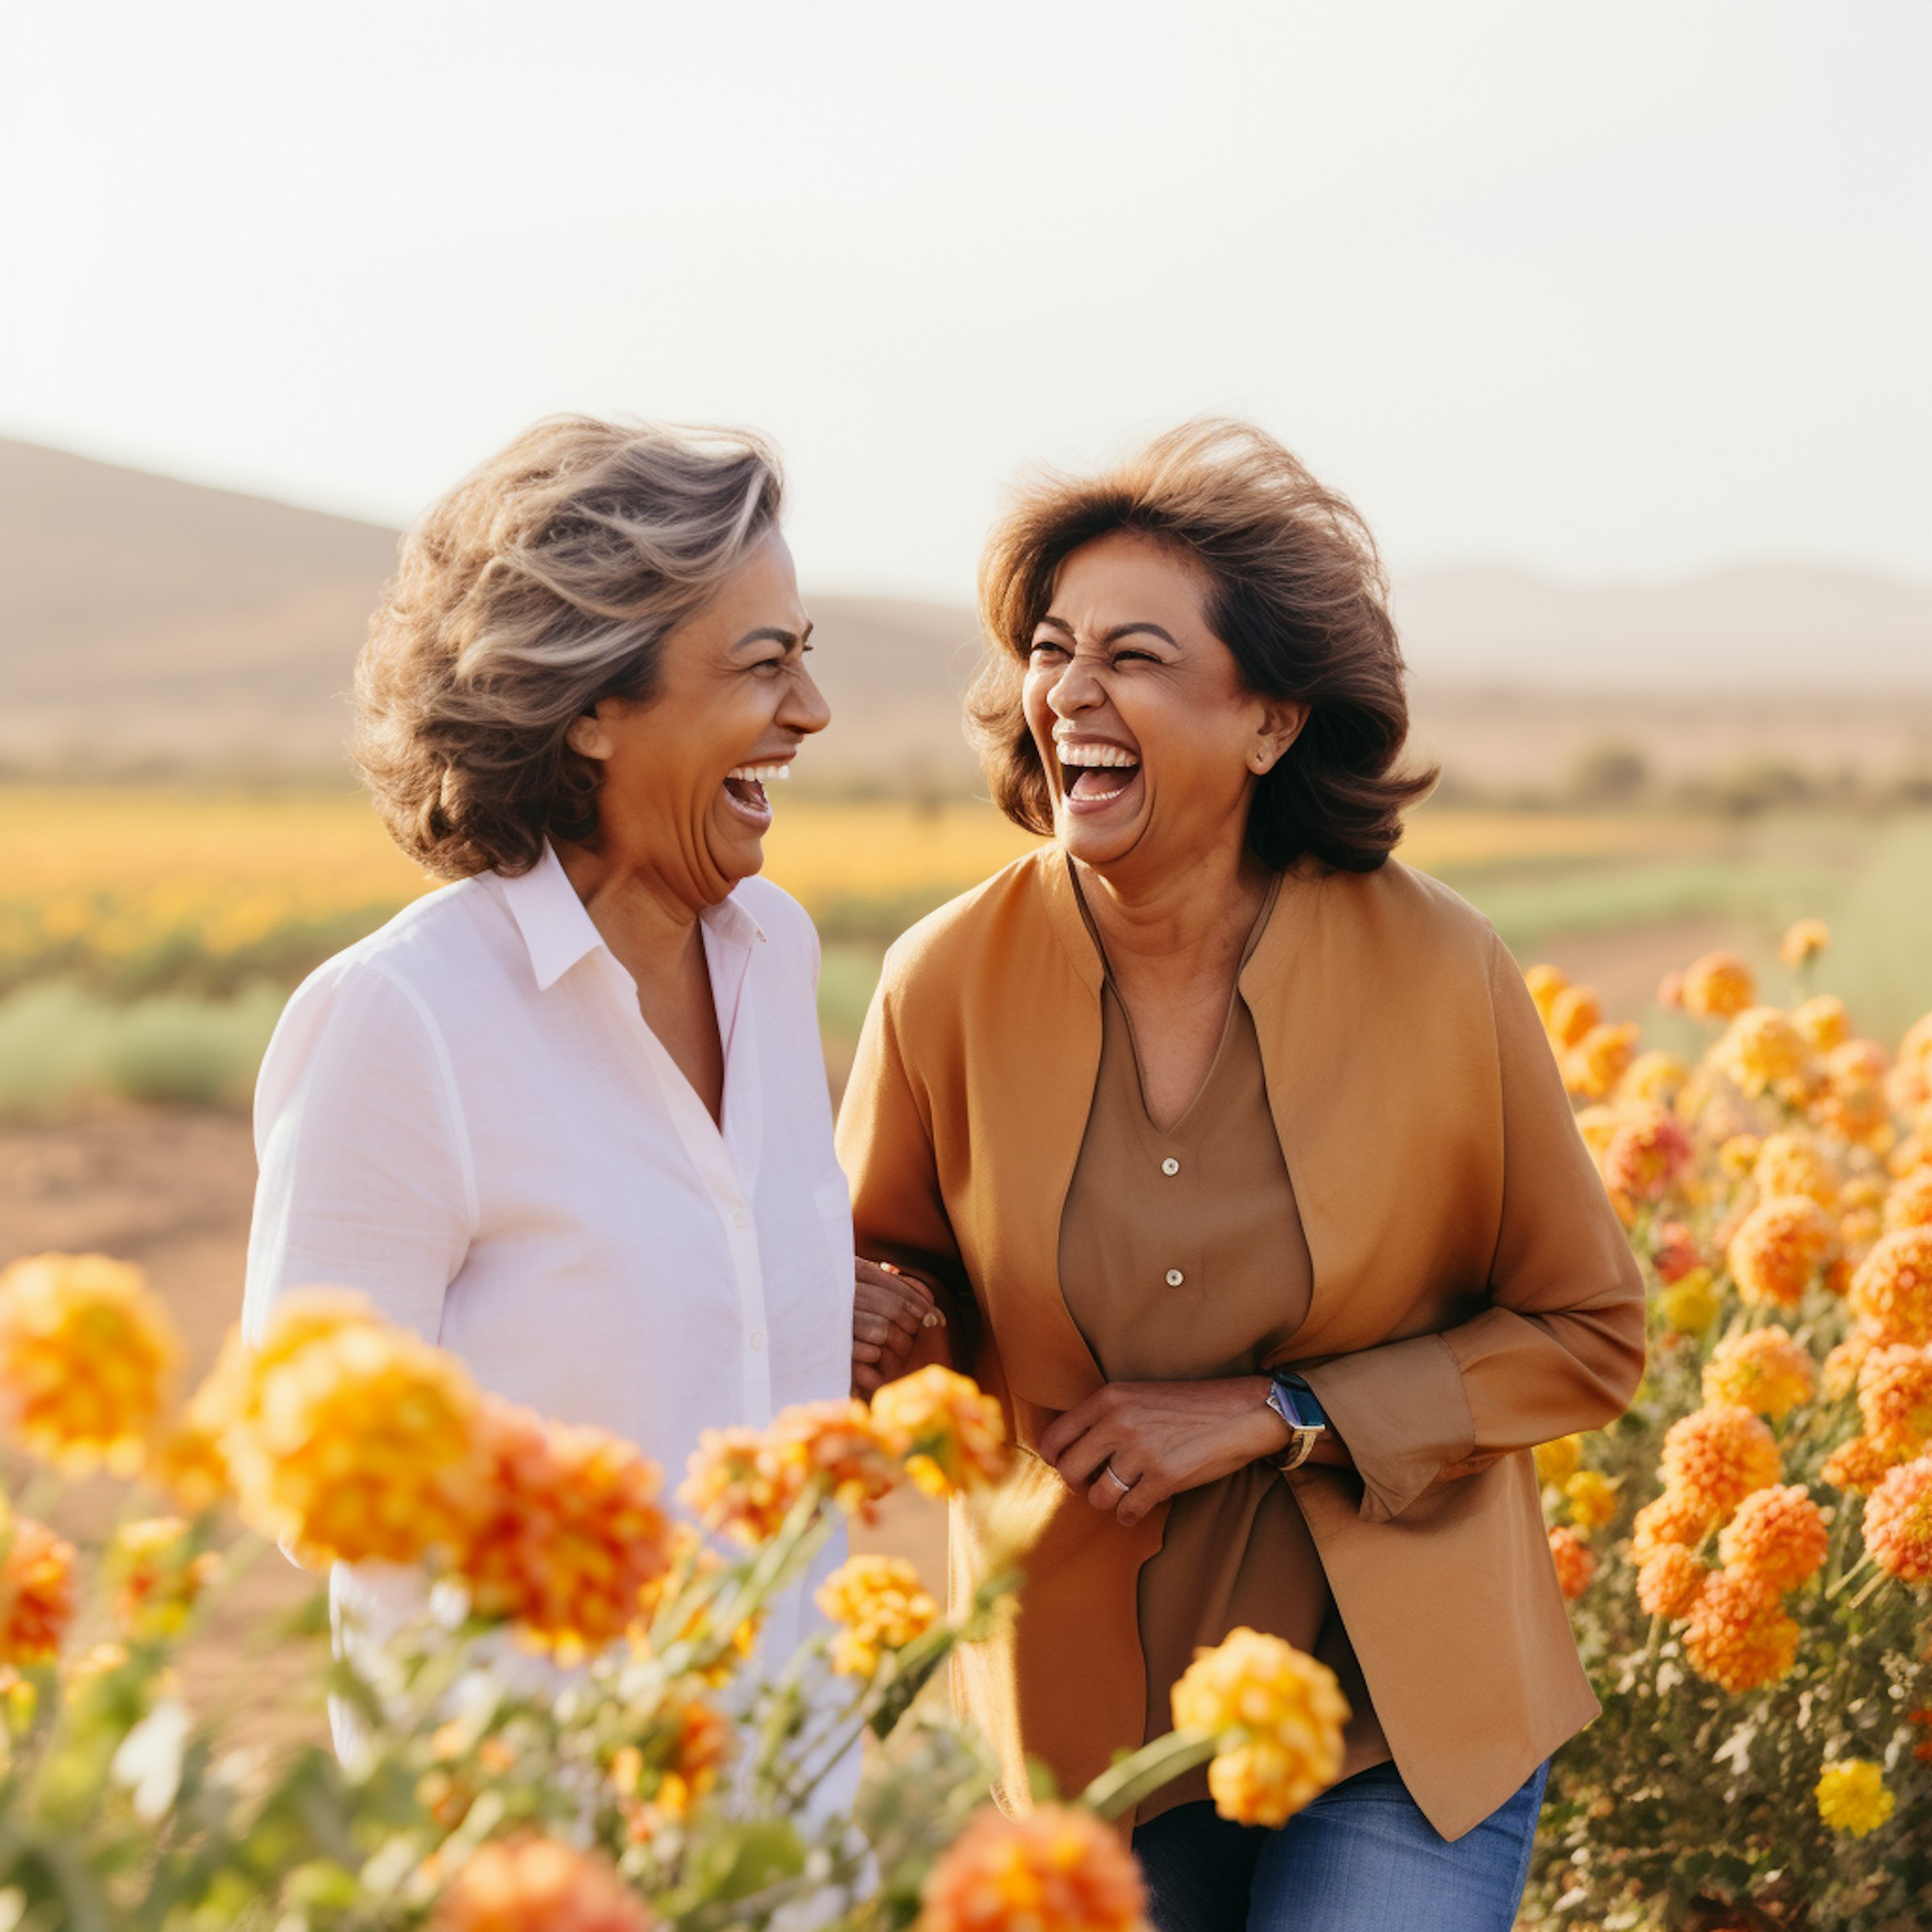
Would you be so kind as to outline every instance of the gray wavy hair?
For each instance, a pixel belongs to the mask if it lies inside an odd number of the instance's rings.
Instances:
[[[434,874],[447,878],[528,870],[541,856],[546,834],[585,838],[597,828],[597,766],[568,745],[569,726],[605,697],[651,697],[665,634],[700,609],[779,518],[782,475],[776,450],[753,432],[557,416],[541,420],[456,485],[410,529],[356,667],[354,762],[395,842]]]

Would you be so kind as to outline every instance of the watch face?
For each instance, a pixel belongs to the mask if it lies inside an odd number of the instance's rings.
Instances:
[[[1278,1381],[1274,1385],[1279,1398],[1279,1407],[1292,1426],[1326,1428],[1326,1416],[1311,1390],[1288,1381]]]

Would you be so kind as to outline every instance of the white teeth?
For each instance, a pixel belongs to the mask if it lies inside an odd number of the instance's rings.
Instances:
[[[1060,744],[1056,747],[1056,757],[1063,765],[1081,767],[1130,768],[1139,765],[1138,757],[1115,745],[1099,744]]]
[[[745,766],[736,768],[726,774],[729,778],[763,784],[772,782],[788,780],[790,768],[789,762],[758,766]]]

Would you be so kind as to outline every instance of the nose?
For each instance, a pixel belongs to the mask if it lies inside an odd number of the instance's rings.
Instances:
[[[1070,658],[1059,675],[1046,691],[1049,705],[1058,717],[1070,720],[1103,703],[1104,694],[1091,663],[1076,654]]]
[[[793,678],[788,681],[786,696],[778,712],[778,722],[786,728],[808,736],[824,730],[831,720],[831,710],[807,667],[801,661]]]

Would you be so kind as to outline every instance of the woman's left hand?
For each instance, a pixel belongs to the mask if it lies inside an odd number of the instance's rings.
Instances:
[[[1288,1443],[1287,1425],[1266,1405],[1269,1377],[1253,1374],[1216,1381],[1111,1383],[1053,1422],[1038,1439],[1038,1451],[1075,1492],[1084,1490],[1095,1507],[1114,1512],[1123,1524],[1135,1524],[1161,1501],[1218,1479],[1253,1461],[1282,1452]],[[1349,1459],[1338,1443],[1324,1442],[1314,1460],[1341,1464]]]

